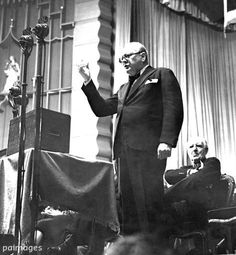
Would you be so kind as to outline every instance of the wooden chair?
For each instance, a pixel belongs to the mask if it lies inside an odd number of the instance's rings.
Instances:
[[[193,224],[186,222],[186,224],[192,226],[191,228],[185,228],[183,233],[176,235],[175,238],[174,248],[177,248],[178,242],[189,239],[191,244],[193,239],[199,239],[198,246],[200,247],[195,247],[200,250],[201,255],[209,255],[209,247],[210,239],[209,241],[211,231],[210,229],[214,223],[212,221],[212,216],[216,213],[223,208],[230,206],[232,202],[235,185],[234,179],[231,175],[222,174],[219,182],[211,187],[212,195],[213,195],[212,202],[212,206],[213,210],[206,212],[206,216],[208,220],[205,227],[201,229],[195,229]],[[230,243],[231,235],[227,234],[227,239]],[[230,250],[233,247],[229,247]],[[235,222],[236,224],[236,217]],[[216,249],[211,249],[214,250]]]
[[[232,241],[232,233],[233,229],[236,229],[236,207],[232,207],[233,196],[235,187],[235,182],[233,177],[229,175],[224,174],[221,179],[224,184],[226,189],[226,193],[220,194],[219,195],[221,199],[221,206],[216,209],[208,211],[208,240],[209,244],[213,238],[218,238],[218,242],[211,248],[213,254],[217,254],[218,247],[224,243],[225,248],[225,252],[233,253],[234,249]]]

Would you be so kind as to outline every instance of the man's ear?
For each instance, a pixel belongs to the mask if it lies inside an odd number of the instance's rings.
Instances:
[[[147,61],[147,56],[146,52],[141,52],[140,54],[142,57],[143,62]]]
[[[205,156],[208,152],[208,147],[206,147],[204,148],[205,152]]]

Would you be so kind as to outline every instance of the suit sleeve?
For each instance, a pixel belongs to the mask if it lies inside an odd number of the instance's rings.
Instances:
[[[160,143],[166,143],[172,146],[172,147],[176,147],[183,120],[183,109],[182,96],[179,84],[173,72],[169,69],[161,69],[161,84],[162,88],[163,108],[163,117],[162,130],[160,138]]]
[[[220,179],[221,171],[220,161],[217,158],[213,157],[212,158],[208,158],[204,164],[203,168],[198,171],[198,172],[193,174],[188,177],[188,181],[190,186],[204,186],[215,183],[216,182]]]
[[[100,95],[92,80],[85,86],[84,84],[82,87],[83,92],[84,92],[87,97],[89,103],[92,110],[97,117],[102,117],[112,115],[116,113],[117,111],[118,102],[118,98],[117,94],[115,94],[111,97],[107,99],[105,99],[101,96]]]
[[[173,185],[185,178],[187,175],[187,169],[188,171],[189,167],[182,167],[179,169],[175,169],[167,170],[165,173],[165,180],[169,183],[167,184]]]

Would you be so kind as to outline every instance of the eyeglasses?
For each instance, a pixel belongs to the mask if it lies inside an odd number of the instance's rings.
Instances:
[[[120,64],[121,63],[125,60],[126,60],[132,56],[132,55],[139,54],[145,51],[142,50],[140,51],[139,51],[135,53],[131,53],[122,55],[119,59]]]

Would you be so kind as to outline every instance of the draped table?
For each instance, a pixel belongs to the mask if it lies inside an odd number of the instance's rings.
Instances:
[[[41,200],[60,206],[79,213],[80,217],[90,220],[103,227],[109,237],[110,233],[114,233],[119,231],[119,225],[117,213],[116,202],[113,167],[111,163],[103,161],[91,161],[78,157],[69,154],[45,151],[41,150],[39,154],[39,164],[37,168],[38,193]],[[0,234],[14,234],[16,194],[17,184],[17,175],[18,153],[9,156],[5,156],[0,159]],[[27,149],[25,153],[24,170],[25,168],[22,202],[21,225],[21,231],[23,239],[29,233],[31,224],[31,214],[30,205],[32,197],[32,166],[34,153],[34,149]]]

